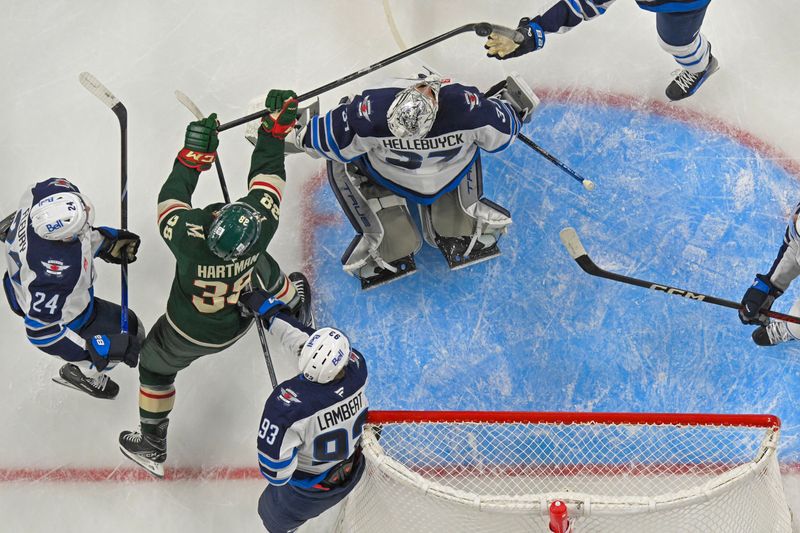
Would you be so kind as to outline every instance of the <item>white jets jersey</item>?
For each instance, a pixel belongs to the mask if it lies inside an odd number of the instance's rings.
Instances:
[[[793,280],[800,275],[800,232],[798,229],[797,221],[800,216],[800,202],[794,209],[793,213],[785,233],[783,243],[773,264],[769,271],[766,275],[769,279],[771,283],[780,289],[785,291]]]
[[[314,383],[299,375],[279,384],[266,401],[257,439],[260,472],[273,485],[289,484],[305,488],[312,487],[324,479],[331,468],[350,457],[354,453],[359,442],[368,410],[368,404],[365,392],[367,377],[367,367],[363,356],[355,350],[351,350],[343,378],[326,384]],[[274,320],[270,333],[275,336],[277,328],[284,330],[278,334],[285,340],[290,339],[289,353],[296,354],[313,331],[279,314]]]
[[[392,135],[387,124],[387,112],[397,93],[406,87],[399,85],[369,90],[323,115],[313,117],[299,134],[299,143],[308,153],[344,163],[352,162],[376,182],[403,197],[422,204],[429,204],[446,192],[455,189],[479,156],[479,148],[488,152],[497,152],[508,147],[520,131],[521,123],[513,109],[505,102],[496,98],[486,98],[477,88],[454,83],[444,83],[439,92],[439,109],[430,132],[423,139],[401,139]]]
[[[59,192],[79,192],[70,182],[59,178],[52,178],[36,184],[23,195],[18,211],[5,240],[5,254],[7,273],[4,279],[4,288],[12,309],[25,316],[25,325],[30,342],[42,350],[69,360],[80,360],[83,356],[85,341],[75,332],[82,328],[92,315],[94,298],[92,289],[95,276],[93,258],[104,238],[95,230],[83,232],[74,242],[52,241],[43,239],[35,233],[29,219],[31,207],[46,197]]]

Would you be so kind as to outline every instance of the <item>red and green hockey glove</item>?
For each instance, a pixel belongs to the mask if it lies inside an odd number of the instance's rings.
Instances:
[[[219,141],[217,135],[217,118],[216,113],[213,113],[206,118],[192,122],[187,127],[185,137],[184,148],[178,153],[178,159],[180,163],[189,168],[201,171],[208,170],[214,162]]]
[[[279,139],[284,139],[296,124],[297,120],[298,102],[296,93],[291,90],[285,90],[271,89],[268,94],[265,102],[265,106],[271,113],[264,118],[262,122],[262,128],[273,136]]]

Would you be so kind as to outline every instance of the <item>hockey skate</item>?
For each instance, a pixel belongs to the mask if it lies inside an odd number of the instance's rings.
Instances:
[[[142,467],[154,476],[160,479],[164,477],[164,463],[166,459],[166,437],[169,420],[165,419],[156,426],[155,433],[151,434],[142,432],[124,431],[119,434],[119,443],[121,452],[127,457]]]
[[[107,374],[100,372],[96,372],[91,376],[87,376],[82,373],[79,367],[71,363],[66,363],[59,371],[59,376],[52,378],[54,382],[69,388],[84,392],[94,397],[104,399],[114,399],[117,395],[119,391],[119,387]]]
[[[315,329],[315,321],[311,305],[311,290],[309,282],[303,273],[299,272],[294,272],[289,274],[288,278],[294,285],[299,299],[299,303],[292,311],[293,316],[304,325]]]
[[[493,241],[491,244],[481,242],[481,238],[474,241],[469,237],[443,237],[436,234],[435,241],[436,245],[440,250],[445,258],[451,270],[456,270],[497,257],[501,254],[500,250],[495,239],[489,235],[485,236]]]
[[[768,325],[758,327],[752,334],[752,338],[755,343],[760,346],[772,346],[789,341],[798,340],[789,330],[787,323],[782,321],[771,321]]]
[[[695,93],[700,86],[719,68],[719,63],[709,50],[709,62],[707,67],[704,71],[697,73],[691,73],[686,70],[681,70],[675,79],[670,83],[666,89],[666,94],[669,99],[673,101],[677,101],[688,97]]]

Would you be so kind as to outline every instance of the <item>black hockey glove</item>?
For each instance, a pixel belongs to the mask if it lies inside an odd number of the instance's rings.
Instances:
[[[240,294],[239,300],[239,304],[248,315],[254,315],[260,317],[265,324],[270,328],[273,318],[280,312],[288,312],[289,308],[285,303],[272,297],[265,291],[261,289],[254,289],[249,291],[245,291]]]
[[[136,367],[139,358],[140,344],[139,340],[136,336],[128,334],[111,334],[107,335],[96,335],[88,340],[87,350],[93,363],[98,371],[103,371],[112,362],[122,362],[131,367]]]
[[[539,49],[543,47],[545,43],[545,32],[538,23],[539,17],[537,17],[532,20],[526,17],[519,20],[516,31],[523,35],[523,41],[518,44],[506,37],[495,33],[490,34],[484,47],[487,51],[487,56],[502,60],[517,57]]]
[[[774,286],[765,275],[757,274],[751,287],[747,289],[742,299],[739,311],[739,319],[743,324],[762,325],[767,325],[770,319],[762,312],[770,310],[774,300],[782,295],[783,291]]]
[[[136,234],[126,230],[107,227],[94,228],[105,238],[98,251],[97,256],[107,262],[117,264],[121,264],[124,258],[127,263],[132,263],[136,261],[138,249],[140,244],[140,237]]]

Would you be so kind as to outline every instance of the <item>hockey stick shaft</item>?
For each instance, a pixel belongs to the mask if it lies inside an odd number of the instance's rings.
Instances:
[[[519,133],[518,138],[525,144],[547,159],[549,161],[557,166],[574,179],[579,182],[588,190],[594,190],[595,186],[594,182],[583,177],[537,144],[529,138],[521,133]]]
[[[522,36],[515,30],[483,22],[467,24],[435,37],[353,73],[298,96],[298,101],[303,101],[314,97],[352,81],[434,45],[449,39],[454,36],[464,33],[473,32],[480,36],[486,37],[493,32],[500,33],[507,36],[516,42],[520,42]],[[266,109],[218,126],[218,131],[222,132],[229,129],[266,116],[270,112]]]
[[[567,227],[560,232],[560,239],[572,257],[585,272],[591,275],[604,278],[661,292],[737,310],[741,308],[740,303],[664,284],[656,283],[619,274],[602,269],[593,262],[589,256],[574,229]],[[793,323],[800,324],[800,317],[785,314],[769,310],[762,310],[761,313],[771,318]]]
[[[91,74],[83,71],[79,76],[79,82],[91,93],[112,110],[119,121],[121,146],[120,155],[120,221],[121,229],[127,229],[128,220],[127,161],[127,111],[122,102]],[[128,316],[128,272],[127,257],[121,257],[121,295],[120,328],[122,333],[127,333],[129,329]]]
[[[201,112],[197,106],[186,94],[177,89],[174,93],[179,102],[183,104],[198,120],[205,118],[205,115]],[[214,162],[223,196],[225,203],[230,203],[230,197],[218,153]]]

